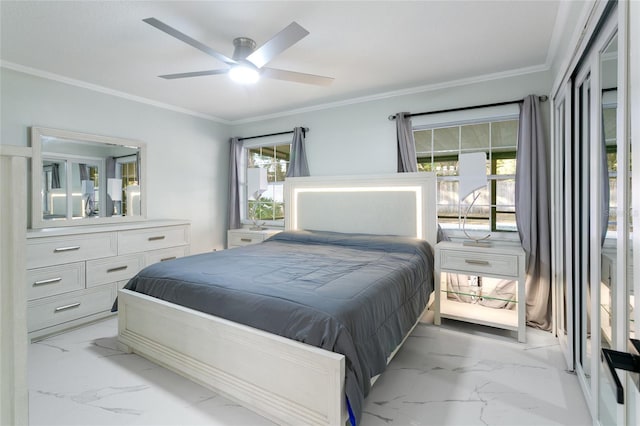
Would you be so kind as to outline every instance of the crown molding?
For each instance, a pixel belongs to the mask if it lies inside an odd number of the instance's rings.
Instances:
[[[145,104],[201,118],[222,124],[234,126],[284,117],[300,114],[319,111],[334,108],[387,99],[395,97],[413,95],[438,90],[457,87],[546,71],[551,70],[547,63],[538,65],[461,79],[386,92],[300,108],[264,115],[235,120],[227,120],[193,111],[187,109],[118,91],[83,81],[5,61],[0,61],[0,67],[51,80]]]
[[[547,63],[538,65],[494,73],[477,76],[440,83],[426,85],[386,92],[339,101],[321,104],[265,115],[230,121],[229,124],[234,125],[238,125],[285,117],[293,115],[312,112],[363,103],[410,95],[479,83],[500,79],[547,71],[551,70]]]
[[[559,3],[553,30],[546,59],[545,64],[551,67],[558,53],[561,39],[568,20],[572,5],[571,2],[561,1]]]
[[[227,120],[168,104],[142,97],[111,89],[101,86],[49,72],[5,61],[0,61],[0,67],[39,77],[90,90],[118,97],[140,103],[200,118],[228,125],[232,123]]]

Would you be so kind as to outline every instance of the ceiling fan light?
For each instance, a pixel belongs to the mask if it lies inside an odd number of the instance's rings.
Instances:
[[[235,66],[230,69],[228,74],[233,81],[242,84],[253,84],[257,82],[260,76],[258,70],[253,67],[246,65],[240,64]]]

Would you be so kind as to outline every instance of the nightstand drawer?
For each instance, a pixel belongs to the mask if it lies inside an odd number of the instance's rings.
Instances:
[[[253,230],[246,228],[242,228],[238,229],[227,230],[227,249],[254,244],[262,242],[282,231],[278,229],[269,229]]]
[[[242,246],[246,245],[255,244],[263,241],[265,237],[261,234],[257,233],[248,233],[235,232],[231,233],[230,232],[228,246]]]
[[[460,250],[441,250],[440,255],[441,269],[444,271],[449,270],[453,270],[457,272],[466,272],[474,274],[481,274],[505,276],[517,278],[519,269],[518,260],[518,256],[514,255],[499,254],[493,253],[489,254],[485,254],[474,252],[468,252]]]
[[[58,266],[54,266],[32,269],[27,270],[28,300],[32,300],[64,293],[76,290],[82,290],[85,286],[85,262],[77,262]]]

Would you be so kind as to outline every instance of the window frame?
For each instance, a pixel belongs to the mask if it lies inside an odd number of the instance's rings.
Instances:
[[[253,220],[249,219],[248,214],[249,203],[247,189],[248,182],[247,179],[247,170],[249,167],[249,153],[252,149],[268,147],[275,147],[279,145],[288,145],[291,147],[292,142],[290,138],[281,136],[277,137],[270,137],[257,140],[243,141],[241,165],[242,172],[239,177],[240,209],[240,221],[243,226],[254,226]],[[269,220],[257,220],[259,224],[273,228],[284,228],[285,219],[283,215],[283,219]],[[286,214],[286,210],[283,206],[283,214]],[[287,169],[288,171],[289,161],[287,161]]]
[[[517,154],[517,140],[515,150],[503,150],[491,151],[490,169],[491,173],[487,175],[490,192],[489,230],[494,240],[519,240],[518,230],[497,229],[497,214],[502,213],[513,214],[515,218],[515,211],[500,211],[496,205],[497,193],[497,182],[501,180],[508,180],[515,179],[515,174],[503,175],[496,174],[497,160],[506,159],[515,159]],[[462,118],[423,124],[413,124],[412,132],[439,129],[437,128],[459,127],[469,125],[519,120],[519,113],[508,111],[492,114],[482,114],[477,118]],[[434,155],[433,150],[422,162],[416,155],[417,163],[431,164],[444,161],[457,161],[460,153],[467,152],[480,152],[479,150],[463,149],[459,145],[456,151],[443,152],[442,155]],[[443,228],[451,238],[465,238],[461,225],[457,227],[450,227],[444,224]],[[459,181],[458,175],[451,175],[447,176],[437,176],[438,182],[447,181]],[[460,223],[463,215],[459,208],[457,217]],[[455,216],[446,216],[452,219]],[[485,151],[489,156],[489,151]]]

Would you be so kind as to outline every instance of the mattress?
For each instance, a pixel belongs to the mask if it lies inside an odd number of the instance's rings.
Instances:
[[[388,357],[401,342],[425,308],[433,286],[433,254],[427,242],[415,238],[305,231],[288,231],[277,234],[263,243],[223,251],[190,256],[149,266],[136,275],[124,288],[344,355],[346,360],[345,389],[349,410],[358,424],[360,419],[364,400],[370,389],[370,379],[384,371]]]

